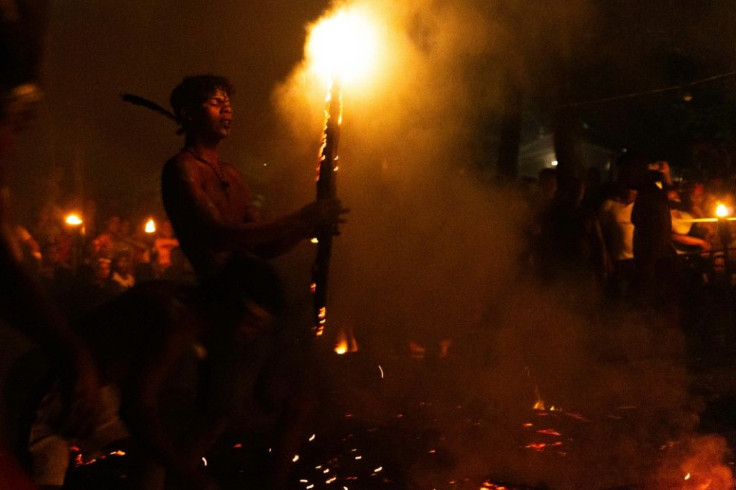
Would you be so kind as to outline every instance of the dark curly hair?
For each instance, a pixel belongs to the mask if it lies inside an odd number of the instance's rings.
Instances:
[[[188,108],[195,107],[201,104],[217,90],[222,90],[230,96],[234,94],[234,87],[227,78],[213,75],[198,75],[184,78],[182,82],[173,89],[170,96],[170,104],[178,122],[182,125],[182,110]]]

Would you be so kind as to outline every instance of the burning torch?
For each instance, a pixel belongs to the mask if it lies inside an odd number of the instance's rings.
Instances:
[[[333,81],[326,101],[325,122],[320,153],[316,186],[317,190],[317,200],[331,199],[336,197],[336,173],[338,169],[338,147],[342,115],[342,97],[339,82]],[[316,237],[317,243],[317,252],[315,261],[312,268],[312,287],[314,311],[315,315],[313,329],[314,334],[318,336],[322,335],[326,321],[327,289],[327,283],[332,244],[332,237],[337,233],[333,226],[328,226],[319,230]]]
[[[324,130],[322,136],[316,184],[317,200],[332,199],[337,196],[336,173],[338,169],[338,149],[342,120],[342,83],[360,76],[375,55],[375,41],[370,24],[364,16],[352,11],[340,11],[335,14],[322,20],[312,28],[307,46],[307,50],[313,69],[321,75],[328,75],[329,88],[326,99]],[[312,268],[312,279],[311,288],[313,296],[314,314],[313,332],[317,337],[322,335],[326,322],[327,284],[333,237],[337,230],[331,225],[318,231],[316,238],[317,246],[316,258]]]
[[[65,216],[64,221],[67,226],[74,230],[72,249],[72,266],[75,271],[81,261],[83,252],[82,249],[85,232],[84,221],[78,213],[72,212]]]

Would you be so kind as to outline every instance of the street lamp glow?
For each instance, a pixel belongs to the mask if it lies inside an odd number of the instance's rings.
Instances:
[[[307,43],[306,53],[312,69],[329,84],[335,77],[343,83],[350,84],[357,80],[365,78],[375,64],[380,50],[379,46],[376,23],[365,11],[353,10],[340,10],[333,15],[322,19],[312,26]]]
[[[78,214],[74,213],[69,213],[65,218],[65,222],[67,225],[75,227],[83,224],[83,220],[82,219]]]

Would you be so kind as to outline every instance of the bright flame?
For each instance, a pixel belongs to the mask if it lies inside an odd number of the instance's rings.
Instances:
[[[354,353],[358,351],[358,346],[357,341],[353,333],[352,328],[347,328],[341,329],[338,333],[336,344],[333,351],[339,355],[343,355],[347,353]]]
[[[535,395],[536,401],[531,409],[535,410],[539,410],[543,411],[546,410],[546,405],[540,394],[539,388],[535,386]]]
[[[334,351],[339,355],[343,355],[347,353],[348,351],[348,344],[346,336],[343,334],[341,334],[335,347]]]
[[[83,224],[83,220],[82,219],[78,214],[74,213],[70,213],[70,214],[66,216],[65,221],[66,224],[72,226],[79,226]]]
[[[325,78],[328,85],[336,76],[341,82],[349,84],[365,77],[374,64],[380,51],[377,33],[376,21],[366,12],[353,9],[349,10],[345,9],[339,11],[328,17],[323,18],[311,27],[306,49],[307,58],[313,70],[320,76]]]
[[[156,226],[155,222],[151,217],[145,224],[144,229],[145,233],[150,234],[152,234],[156,232]]]
[[[720,218],[722,218],[726,217],[730,214],[728,208],[725,204],[719,203],[716,208],[716,216]]]

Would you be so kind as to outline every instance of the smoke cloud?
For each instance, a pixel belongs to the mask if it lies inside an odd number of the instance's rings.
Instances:
[[[361,348],[375,360],[410,355],[410,344],[423,346],[428,356],[439,352],[442,341],[451,342],[449,361],[440,368],[424,372],[436,380],[421,380],[424,396],[436,404],[432,412],[455,462],[450,470],[418,466],[413,476],[421,489],[460,476],[478,482],[488,475],[529,484],[543,481],[552,488],[604,488],[655,481],[685,478],[676,464],[654,473],[663,457],[680,458],[661,448],[663,441],[677,441],[696,430],[698,405],[688,392],[690,380],[682,360],[686,357],[685,340],[675,322],[631,312],[601,311],[596,294],[585,283],[539,288],[520,267],[525,244],[523,232],[528,210],[518,190],[493,184],[476,166],[484,151],[482,118],[500,114],[504,83],[519,83],[531,89],[530,71],[539,70],[540,44],[550,42],[543,53],[563,61],[576,49],[571,39],[595,15],[587,2],[542,8],[543,13],[514,2],[504,10],[489,2],[427,2],[349,2],[335,8],[364,8],[380,21],[387,45],[373,83],[365,81],[358,94],[346,87],[337,192],[352,212],[334,246],[328,338],[347,326],[354,330]],[[274,93],[274,101],[288,129],[285,147],[314,147],[314,166],[322,121],[324,84],[311,78],[306,61]],[[536,428],[559,430],[561,445],[538,453],[531,446],[542,438]],[[385,390],[395,396],[415,388],[418,380],[407,374],[385,383]],[[721,439],[704,450],[716,473],[729,472],[721,463],[725,453]],[[541,399],[559,409],[542,422],[531,407]],[[457,410],[471,410],[479,423],[472,433]],[[385,406],[363,416],[387,420],[394,415]],[[306,270],[309,251],[298,268],[292,258],[286,270]],[[523,26],[530,36],[520,36],[515,27]],[[307,284],[304,276],[290,284]],[[510,64],[507,56],[524,57]]]

